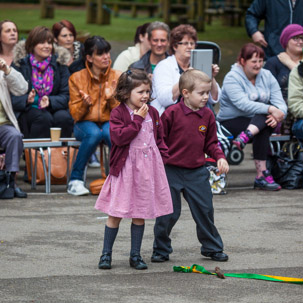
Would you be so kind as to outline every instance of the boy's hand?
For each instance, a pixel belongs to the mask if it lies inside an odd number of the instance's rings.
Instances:
[[[147,105],[148,104],[144,104],[139,110],[134,110],[134,114],[137,115],[142,116],[140,117],[145,118],[147,114],[149,109]]]
[[[224,158],[220,158],[217,162],[217,167],[218,169],[220,174],[224,173],[227,174],[229,170],[229,166],[227,161]]]

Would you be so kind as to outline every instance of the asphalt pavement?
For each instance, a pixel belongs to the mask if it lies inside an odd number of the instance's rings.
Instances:
[[[67,194],[65,186],[52,186],[52,193],[48,195],[44,193],[44,186],[40,185],[33,191],[28,184],[22,181],[22,172],[19,176],[19,185],[28,192],[28,199],[0,200],[0,302],[174,302],[222,302],[226,303],[245,302],[303,302],[303,285],[278,283],[247,279],[230,278],[222,279],[209,275],[173,272],[173,266],[198,264],[213,272],[218,265],[224,273],[252,273],[303,278],[303,207],[302,190],[282,190],[277,193],[253,190],[254,168],[249,147],[245,155],[245,161],[238,166],[232,166],[228,179],[227,195],[214,195],[215,222],[224,242],[226,252],[230,258],[228,262],[215,262],[201,256],[194,224],[187,203],[183,201],[182,214],[172,233],[172,243],[174,251],[168,262],[157,264],[150,262],[153,238],[153,220],[146,221],[145,233],[142,248],[142,255],[149,267],[146,271],[138,271],[130,268],[128,261],[130,246],[130,220],[122,220],[113,251],[113,269],[100,271],[97,267],[101,251],[106,215],[94,209],[96,196],[75,197]],[[99,177],[99,168],[89,168],[88,173],[88,183]]]

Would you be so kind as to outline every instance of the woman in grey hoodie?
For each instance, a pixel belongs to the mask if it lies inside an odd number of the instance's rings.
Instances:
[[[217,118],[233,135],[236,139],[233,142],[241,151],[249,141],[253,140],[253,152],[257,175],[254,184],[255,188],[267,190],[278,190],[282,187],[274,181],[270,173],[266,168],[266,161],[269,148],[269,138],[276,125],[285,118],[287,111],[287,107],[283,99],[279,84],[270,71],[263,69],[264,51],[253,43],[249,43],[243,46],[238,57],[238,61],[232,67],[231,71],[226,75],[223,83],[222,94],[220,101],[220,109]]]

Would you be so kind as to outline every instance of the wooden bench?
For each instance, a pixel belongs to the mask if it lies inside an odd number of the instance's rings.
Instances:
[[[159,8],[159,4],[150,2],[146,3],[141,2],[123,1],[104,1],[105,5],[112,8],[114,13],[114,16],[119,16],[121,7],[122,8],[129,8],[131,12],[131,16],[132,18],[136,18],[138,14],[138,10],[141,9],[147,9],[149,18],[150,17],[154,17],[155,13]]]
[[[205,10],[205,14],[208,26],[209,24],[210,26],[212,22],[212,18],[215,17],[222,16],[224,14],[224,10],[221,8],[208,8]]]
[[[126,9],[126,8],[130,9],[131,15],[132,18],[136,18],[138,14],[138,9],[147,9],[149,17],[154,17],[155,13],[159,8],[159,3],[148,2],[146,3],[141,2],[123,1],[115,1],[93,0],[40,0],[41,10],[41,18],[54,18],[54,4],[63,5],[71,5],[75,6],[84,5],[86,6],[87,18],[87,23],[110,24],[110,16],[113,11],[115,16],[118,16],[121,8]]]
[[[207,22],[210,26],[212,22],[212,18],[215,17],[219,16],[223,18],[223,22],[227,25],[232,26],[241,26],[242,22],[242,18],[246,9],[243,5],[246,5],[246,1],[235,0],[223,1],[216,1],[206,0],[205,8],[205,14]]]

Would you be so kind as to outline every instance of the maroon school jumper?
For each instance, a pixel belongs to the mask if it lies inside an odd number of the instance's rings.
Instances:
[[[225,156],[218,144],[216,124],[214,115],[210,109],[205,106],[196,112],[185,106],[183,99],[179,103],[171,106],[163,113],[161,117],[164,133],[164,140],[168,148],[169,157],[165,164],[186,168],[197,168],[205,165],[205,154],[216,160],[223,158],[225,159]]]

